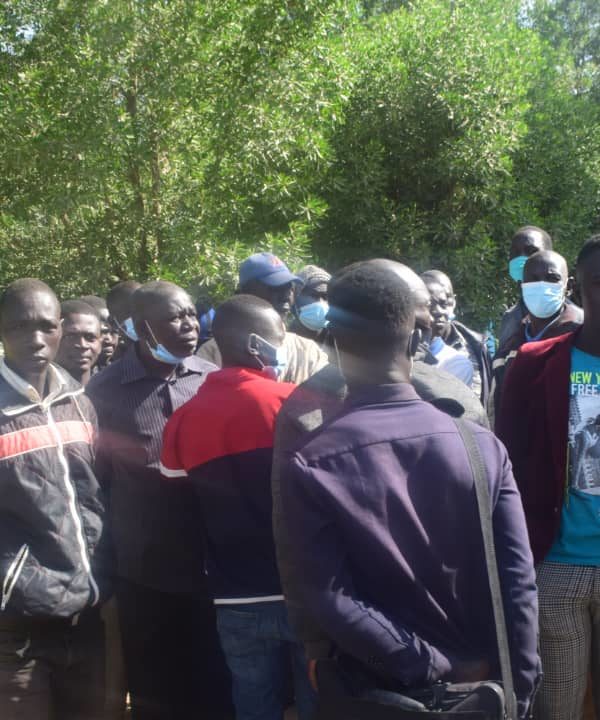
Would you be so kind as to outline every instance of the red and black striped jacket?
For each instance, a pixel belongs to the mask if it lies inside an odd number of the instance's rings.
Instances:
[[[97,552],[103,533],[104,506],[93,468],[96,416],[90,402],[83,394],[83,389],[65,372],[54,366],[49,367],[49,393],[43,399],[0,360],[0,616],[70,617],[97,603],[105,588],[106,566],[98,567]]]
[[[284,401],[295,388],[293,384],[276,382],[255,370],[238,367],[222,369],[209,375],[195,397],[173,414],[165,428],[160,470],[167,479],[189,477],[199,498],[199,510],[206,540],[206,567],[210,586],[216,604],[230,604],[274,601],[283,599],[275,555],[272,524],[271,475],[275,419]]]

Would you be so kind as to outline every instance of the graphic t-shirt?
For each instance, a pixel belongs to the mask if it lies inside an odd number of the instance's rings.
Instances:
[[[590,355],[574,348],[571,355],[569,424],[568,435],[568,484],[562,510],[559,533],[546,559],[550,561],[571,564],[600,566],[600,357]]]

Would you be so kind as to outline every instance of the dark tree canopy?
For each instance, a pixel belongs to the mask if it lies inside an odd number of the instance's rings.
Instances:
[[[161,278],[199,287],[219,301],[234,289],[238,262],[256,249],[271,249],[297,268],[309,258],[333,269],[351,260],[382,255],[406,261],[418,270],[439,266],[452,276],[463,314],[481,324],[497,316],[515,291],[506,274],[507,243],[516,226],[532,223],[549,229],[559,251],[572,260],[585,237],[597,229],[600,168],[598,77],[600,6],[593,0],[546,0],[524,6],[516,0],[362,0],[222,0],[197,3],[186,0],[111,0],[83,3],[78,0],[5,0],[0,13],[0,287],[21,275],[43,277],[63,297],[102,292],[119,280]]]

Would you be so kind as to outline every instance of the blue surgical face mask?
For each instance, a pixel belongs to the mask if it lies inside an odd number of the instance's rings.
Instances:
[[[524,302],[528,310],[534,317],[543,319],[549,318],[559,312],[565,301],[565,285],[562,283],[555,283],[543,281],[537,282],[522,283],[521,287]]]
[[[124,333],[128,338],[134,342],[138,342],[139,338],[135,329],[133,321],[131,317],[127,317],[124,321],[120,327]]]
[[[324,300],[319,300],[300,307],[298,311],[298,317],[300,322],[308,329],[314,332],[318,332],[327,326],[328,322],[326,316],[329,309],[328,303]]]
[[[287,348],[283,345],[276,347],[257,334],[254,333],[249,336],[248,343],[248,351],[260,364],[264,374],[273,379],[280,379],[285,371],[288,363]]]
[[[157,342],[156,338],[151,328],[147,322],[146,324],[153,340],[156,344],[154,347],[146,341],[146,343],[153,358],[160,362],[171,365],[178,365],[186,358],[176,356],[172,353],[163,345]]]
[[[523,280],[524,267],[528,259],[528,256],[517,256],[509,261],[509,273],[511,278],[516,282],[522,282]]]

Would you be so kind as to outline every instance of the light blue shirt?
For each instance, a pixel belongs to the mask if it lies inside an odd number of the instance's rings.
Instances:
[[[435,358],[439,368],[455,376],[469,387],[472,387],[474,371],[473,366],[468,357],[460,353],[455,349],[447,344],[439,337],[435,337],[430,344],[429,349],[431,353]]]

